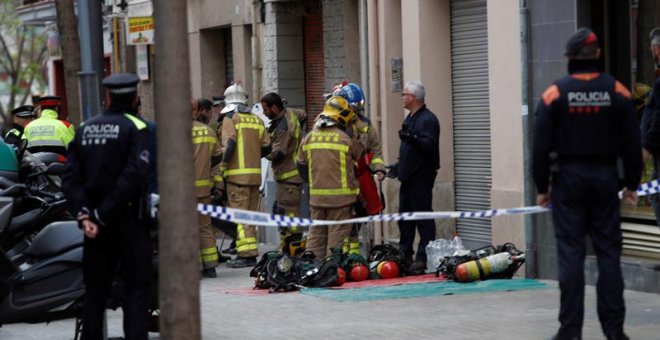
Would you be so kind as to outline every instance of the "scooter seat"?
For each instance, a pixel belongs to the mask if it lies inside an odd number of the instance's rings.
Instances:
[[[79,228],[76,221],[64,221],[60,222],[54,222],[48,225],[40,232],[37,235],[24,254],[34,258],[41,259],[57,255],[76,247],[82,247],[84,239],[83,234]]]

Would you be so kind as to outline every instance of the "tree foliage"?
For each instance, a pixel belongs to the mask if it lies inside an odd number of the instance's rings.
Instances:
[[[11,109],[26,103],[31,94],[31,90],[36,87],[41,91],[46,85],[42,70],[47,54],[47,36],[44,27],[28,25],[24,25],[18,18],[16,11],[18,0],[0,0],[0,112],[3,122],[10,122],[9,115]]]

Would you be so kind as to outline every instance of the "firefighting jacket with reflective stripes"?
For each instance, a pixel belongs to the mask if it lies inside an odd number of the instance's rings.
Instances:
[[[285,109],[280,117],[271,121],[268,131],[272,145],[272,151],[265,157],[272,162],[272,167],[276,181],[299,184],[303,181],[299,174],[295,163],[297,156],[299,143],[302,136],[299,114],[305,115],[304,111],[300,110]]]
[[[363,152],[363,147],[357,139],[351,137],[343,130],[334,125],[330,127],[315,127],[313,131],[303,138],[298,153],[297,163],[301,169],[307,169],[307,175],[302,175],[310,181],[310,205],[319,208],[334,208],[347,206],[356,202],[359,191],[359,183],[355,174],[355,164]]]
[[[372,172],[376,172],[380,171],[384,173],[386,172],[385,166],[381,150],[380,136],[367,117],[361,114],[357,114],[355,119],[350,123],[350,127],[353,129],[353,135],[361,142],[364,147],[366,152],[370,152],[373,151],[373,156],[368,166]]]
[[[41,111],[41,117],[29,123],[26,127],[22,138],[28,140],[27,149],[31,152],[55,152],[66,156],[66,150],[69,144],[74,138],[75,132],[69,122],[58,120],[58,115],[56,111],[47,109]]]
[[[230,112],[225,116],[222,126],[222,145],[223,161],[228,158],[226,169],[222,175],[225,181],[242,185],[261,185],[261,161],[262,147],[269,147],[270,140],[262,120],[256,116],[250,113],[236,112]],[[235,144],[235,149],[231,152],[227,152],[229,144]]]
[[[221,189],[225,189],[222,186],[222,178],[219,173],[219,168],[216,167],[212,169],[211,158],[219,156],[221,152],[219,143],[215,132],[209,126],[197,121],[193,121],[192,128],[192,137],[195,177],[196,197],[200,198],[209,196],[214,185]]]

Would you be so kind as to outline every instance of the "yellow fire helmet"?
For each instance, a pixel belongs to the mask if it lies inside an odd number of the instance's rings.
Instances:
[[[338,96],[331,96],[326,102],[324,106],[323,110],[320,115],[328,118],[336,122],[345,127],[355,116],[355,113],[345,98]]]

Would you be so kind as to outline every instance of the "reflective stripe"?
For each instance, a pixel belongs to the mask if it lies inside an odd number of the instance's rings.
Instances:
[[[384,160],[379,158],[374,158],[371,160],[371,164],[384,164]]]
[[[340,160],[341,186],[342,188],[346,188],[348,187],[348,183],[346,169],[346,153],[342,152],[340,152]]]
[[[223,177],[221,176],[214,176],[214,178],[213,178],[215,182],[223,182]]]
[[[142,120],[130,114],[126,113],[125,112],[124,116],[131,120],[138,130],[142,130],[146,128],[148,126]]]
[[[202,264],[203,262],[205,268],[209,267],[213,267],[217,265],[219,260],[219,255],[216,247],[207,247],[209,248],[205,248],[201,249],[201,256]]]
[[[349,195],[347,194],[355,195],[359,194],[359,189],[341,188],[337,188],[339,189],[310,189],[310,194],[315,195],[321,196],[342,195]]]
[[[207,143],[213,145],[216,143],[216,138],[210,136],[206,136],[204,137],[195,137],[192,139],[193,143],[194,144],[202,144]]]
[[[233,175],[250,174],[261,174],[261,168],[247,168],[245,169],[241,169],[227,170],[223,173],[225,177]]]
[[[195,180],[195,186],[198,187],[210,187],[212,184],[210,179],[198,179],[200,180]]]
[[[292,170],[283,174],[277,175],[275,177],[276,180],[283,180],[291,178],[297,175],[298,175],[298,173],[297,169],[293,169],[295,170]]]
[[[312,142],[314,143],[310,143],[303,146],[303,150],[306,151],[318,149],[321,150],[335,150],[347,153],[349,149],[348,145],[333,143],[324,143]]]
[[[295,123],[294,136],[294,140],[295,146],[293,152],[293,164],[296,164],[298,153],[298,147],[297,147],[300,143],[300,124],[297,115],[293,112],[289,110],[289,118]],[[295,169],[290,172],[284,174],[280,176],[282,176],[281,180],[290,178],[295,176],[299,173]],[[290,173],[295,173],[292,175],[288,176]],[[289,177],[283,177],[284,175]]]
[[[34,137],[29,139],[28,143],[28,147],[39,146],[54,146],[65,147],[64,143],[59,139],[45,139],[42,137]]]
[[[253,250],[257,250],[257,244],[256,237],[245,237],[245,231],[242,224],[238,224],[237,229],[238,233],[236,243],[236,249],[238,253]]]
[[[240,122],[235,125],[236,129],[237,130],[245,128],[248,129],[255,129],[259,130],[260,133],[264,131],[265,127],[263,125],[256,123],[248,123]]]

